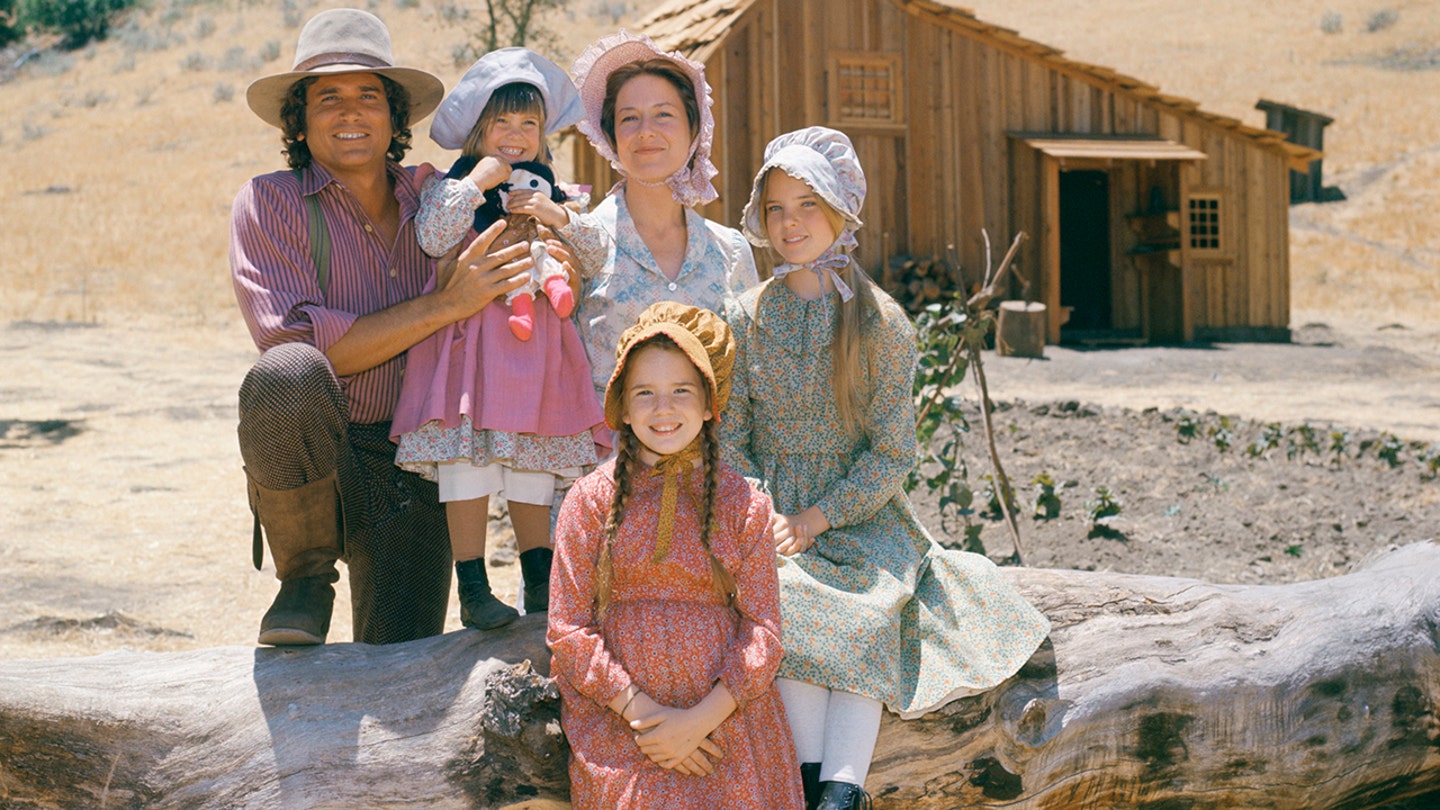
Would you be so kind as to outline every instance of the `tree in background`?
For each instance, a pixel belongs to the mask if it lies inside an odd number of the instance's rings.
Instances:
[[[25,29],[18,23],[15,0],[0,0],[0,48],[23,38]]]
[[[524,46],[539,51],[554,50],[556,35],[542,22],[547,15],[568,5],[569,0],[485,0],[485,16],[478,29],[472,31],[472,42],[455,49],[456,64],[467,64],[487,52],[506,46]],[[471,19],[468,9],[452,5],[447,15],[453,22],[462,23]]]
[[[113,16],[134,4],[135,0],[17,0],[0,0],[0,16],[5,16],[6,6],[15,6],[12,26],[16,39],[28,29],[63,34],[61,47],[70,50],[79,48],[93,40],[103,40],[108,33]],[[0,32],[0,39],[7,34]]]

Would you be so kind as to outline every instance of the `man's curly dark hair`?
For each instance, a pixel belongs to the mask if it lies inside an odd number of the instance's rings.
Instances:
[[[299,137],[305,130],[307,91],[318,77],[309,76],[294,82],[281,110],[283,151],[290,169],[302,169],[308,167],[313,159],[307,143]],[[380,79],[385,90],[390,110],[392,137],[387,153],[389,160],[400,162],[412,146],[412,133],[409,127],[410,101],[408,91],[400,84],[382,75],[376,74]]]

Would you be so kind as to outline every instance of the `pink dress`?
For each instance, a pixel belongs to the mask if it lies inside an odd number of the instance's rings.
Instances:
[[[793,742],[774,678],[782,656],[775,554],[770,536],[770,500],[728,467],[722,467],[716,501],[718,524],[712,543],[713,551],[738,583],[737,611],[726,606],[712,588],[709,561],[700,541],[697,504],[704,483],[699,471],[678,502],[670,552],[660,563],[653,562],[663,480],[641,465],[632,481],[633,493],[611,550],[614,574],[611,603],[601,623],[594,619],[594,571],[615,485],[613,459],[577,482],[565,499],[557,528],[547,641],[553,653],[552,671],[562,695],[562,723],[571,747],[572,803],[577,810],[614,810],[620,808],[799,810],[803,802]],[[740,706],[710,736],[724,752],[711,776],[697,777],[663,769],[641,754],[627,725],[606,705],[632,683],[665,706],[690,707],[701,701],[717,680],[724,683]]]
[[[508,327],[509,307],[499,298],[470,318],[443,328],[408,350],[402,387],[391,428],[391,438],[397,442],[396,464],[434,481],[436,462],[466,459],[479,467],[498,461],[518,470],[548,472],[593,466],[597,461],[595,438],[608,443],[608,432],[603,430],[604,413],[594,391],[588,359],[573,320],[559,317],[541,296],[534,306],[534,329],[529,341],[518,340]],[[434,290],[433,277],[424,291]],[[466,243],[477,235],[470,229]]]

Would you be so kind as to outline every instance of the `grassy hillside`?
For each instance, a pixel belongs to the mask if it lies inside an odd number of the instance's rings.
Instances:
[[[183,327],[232,326],[236,321],[226,262],[228,207],[235,191],[249,176],[281,167],[276,133],[249,113],[242,96],[251,78],[289,67],[300,23],[329,4],[290,0],[281,5],[235,0],[157,0],[122,23],[110,41],[70,54],[48,54],[29,61],[0,85],[0,223],[0,323],[51,320]],[[1376,323],[1434,321],[1440,306],[1440,48],[1440,0],[1298,0],[1269,4],[1243,0],[1088,0],[981,0],[970,4],[980,16],[1066,50],[1072,57],[1110,66],[1248,123],[1264,124],[1253,103],[1263,97],[1322,112],[1337,119],[1327,131],[1327,182],[1345,190],[1348,201],[1292,209],[1295,321],[1355,318]],[[399,60],[431,69],[451,85],[465,69],[453,56],[477,24],[451,22],[462,4],[454,0],[373,0],[369,6],[389,22]],[[638,18],[659,0],[574,0],[550,23],[561,35],[553,56],[565,66],[588,40]],[[417,129],[413,157],[441,162],[448,157],[428,140],[424,122]]]

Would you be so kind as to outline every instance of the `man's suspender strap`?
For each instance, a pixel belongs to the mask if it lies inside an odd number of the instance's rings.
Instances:
[[[328,282],[329,259],[331,250],[330,238],[318,195],[302,195],[308,210],[307,225],[311,256],[315,269],[317,281],[323,295],[326,291]],[[302,175],[302,169],[293,170],[298,182]]]

